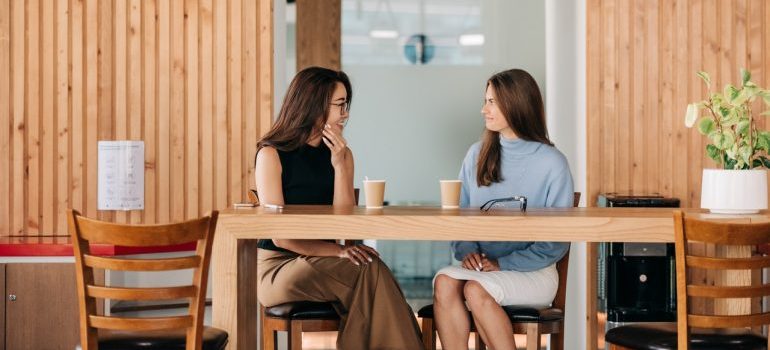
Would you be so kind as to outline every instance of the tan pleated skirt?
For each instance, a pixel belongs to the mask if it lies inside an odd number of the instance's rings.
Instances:
[[[345,350],[374,349],[422,349],[420,332],[413,312],[405,300],[402,292],[387,266],[379,259],[365,265],[357,266],[347,259],[332,257],[316,257],[259,249],[258,253],[259,301],[266,307],[294,301],[335,301],[339,303],[337,310],[341,318],[336,348]]]

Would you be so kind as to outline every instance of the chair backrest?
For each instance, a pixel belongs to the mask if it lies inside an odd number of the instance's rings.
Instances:
[[[566,254],[556,263],[559,279],[557,292],[552,305],[554,307],[565,311],[567,282],[569,261],[569,249]],[[578,207],[581,196],[581,192],[574,192],[573,203],[573,207]]]
[[[186,350],[201,350],[205,300],[211,251],[218,215],[216,210],[210,216],[175,224],[157,225],[123,225],[88,219],[72,209],[69,216],[69,228],[72,239],[75,258],[79,306],[81,345],[83,350],[98,349],[97,338],[97,329],[140,331],[186,329]],[[94,280],[94,269],[130,271],[161,271],[193,269],[193,277],[191,285],[150,288],[132,288],[97,285]],[[134,317],[100,316],[96,314],[96,299],[137,300],[162,300],[189,299],[188,314],[180,316],[144,318]],[[190,242],[198,242],[194,255],[173,258],[145,259],[114,257],[100,257],[91,254],[89,244],[107,244],[136,247],[176,245]]]
[[[696,297],[713,299],[732,298],[758,298],[770,295],[770,284],[754,286],[733,286],[693,284],[688,284],[688,270],[694,268],[714,271],[727,270],[756,270],[770,267],[770,256],[757,256],[741,258],[722,258],[709,256],[689,255],[688,242],[695,241],[720,246],[725,245],[729,246],[754,245],[770,243],[770,223],[759,223],[747,224],[700,220],[688,217],[681,211],[674,211],[675,234],[678,332],[678,349],[688,349],[689,327],[710,328],[737,328],[752,327],[770,324],[770,312],[763,312],[740,315],[711,315],[690,313],[689,297]]]

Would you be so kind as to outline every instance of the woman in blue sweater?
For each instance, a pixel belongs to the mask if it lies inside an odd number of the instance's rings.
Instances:
[[[553,145],[548,136],[543,104],[539,88],[532,76],[523,70],[513,69],[493,75],[488,81],[482,111],[486,129],[481,140],[470,147],[463,162],[459,176],[462,181],[461,207],[478,207],[492,199],[515,196],[526,196],[529,207],[571,207],[573,202],[573,183],[567,160]],[[470,322],[466,312],[469,308],[479,334],[492,349],[515,349],[512,326],[501,305],[515,305],[543,307],[552,304],[558,285],[558,274],[554,264],[569,250],[569,243],[543,242],[507,242],[453,241],[452,247],[455,258],[461,262],[461,266],[448,266],[439,271],[434,281],[434,309],[437,328],[444,349],[467,349]]]

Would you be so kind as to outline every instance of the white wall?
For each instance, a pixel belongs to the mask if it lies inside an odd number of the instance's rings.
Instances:
[[[546,84],[545,69],[545,44],[544,3],[540,1],[522,0],[486,0],[481,3],[483,30],[486,40],[484,51],[484,64],[479,66],[393,65],[346,65],[343,55],[343,69],[351,78],[353,86],[353,99],[350,122],[344,133],[356,157],[356,171],[355,186],[360,187],[364,176],[387,179],[386,198],[392,204],[435,204],[439,202],[438,178],[456,178],[463,158],[469,146],[480,138],[484,126],[480,111],[483,101],[486,81],[493,73],[510,68],[521,68],[529,71],[543,88]]]
[[[546,85],[548,125],[551,136],[557,146],[567,157],[570,163],[576,191],[584,193],[581,204],[585,206],[586,172],[586,45],[586,0],[546,0]],[[565,349],[585,349],[586,343],[586,256],[586,243],[573,243],[570,254],[565,327]]]

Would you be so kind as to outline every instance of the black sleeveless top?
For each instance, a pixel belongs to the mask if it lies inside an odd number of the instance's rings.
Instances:
[[[331,164],[331,152],[327,146],[322,144],[317,147],[304,145],[295,150],[286,152],[277,150],[282,168],[281,178],[282,182],[282,191],[285,204],[306,205],[333,205],[334,181],[334,170]],[[274,245],[271,239],[261,239],[258,244],[258,248],[278,251],[288,251]]]

